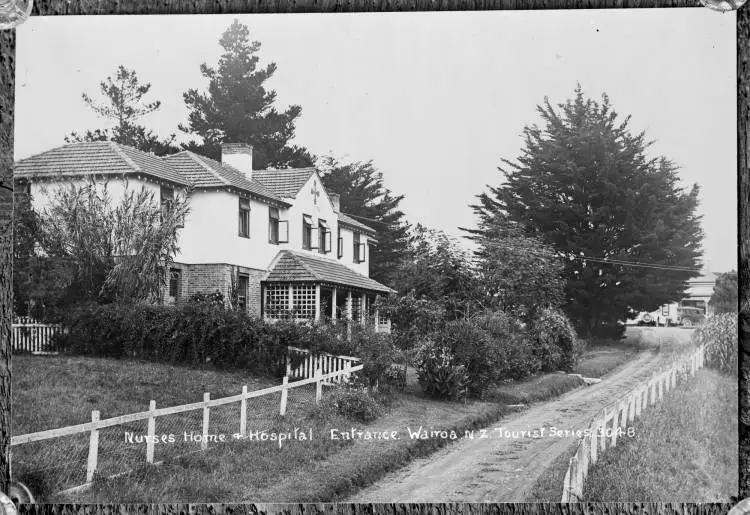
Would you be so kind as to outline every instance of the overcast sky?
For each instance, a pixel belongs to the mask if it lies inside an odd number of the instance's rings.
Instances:
[[[706,262],[714,272],[736,268],[736,105],[735,14],[695,9],[592,10],[504,12],[171,16],[108,16],[32,18],[17,30],[15,152],[16,160],[63,144],[66,133],[104,126],[81,100],[81,93],[98,94],[98,84],[121,64],[137,71],[142,80],[153,83],[149,98],[162,101],[161,109],[141,122],[164,137],[177,131],[188,115],[181,94],[189,88],[206,86],[198,68],[201,63],[215,64],[221,52],[218,39],[235,17],[249,26],[252,39],[262,42],[261,62],[277,62],[278,70],[268,84],[277,91],[279,108],[298,103],[303,109],[295,141],[319,155],[332,154],[344,160],[373,160],[394,193],[407,195],[402,205],[409,219],[460,236],[459,226],[473,226],[476,219],[468,206],[487,184],[498,184],[502,177],[496,169],[501,159],[519,156],[522,126],[539,121],[535,108],[548,95],[553,103],[564,102],[579,81],[587,94],[597,98],[606,91],[617,113],[632,115],[631,127],[656,140],[652,153],[665,155],[680,165],[684,184],[696,182],[702,186]]]

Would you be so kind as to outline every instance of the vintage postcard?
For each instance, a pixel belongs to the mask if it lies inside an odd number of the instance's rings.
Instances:
[[[736,14],[694,9],[33,17],[18,28],[16,60],[12,475],[39,502],[577,502],[582,501],[727,502],[738,492]]]

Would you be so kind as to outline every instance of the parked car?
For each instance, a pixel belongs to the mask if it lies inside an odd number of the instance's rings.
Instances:
[[[696,307],[683,306],[678,308],[679,324],[683,327],[690,328],[702,324],[705,320],[705,313],[702,308]]]

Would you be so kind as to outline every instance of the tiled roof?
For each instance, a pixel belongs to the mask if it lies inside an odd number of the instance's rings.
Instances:
[[[279,170],[274,169],[258,170],[253,170],[253,178],[261,183],[280,197],[295,197],[300,190],[309,179],[312,174],[317,171],[313,166],[307,168],[303,168]]]
[[[303,253],[283,250],[276,257],[271,269],[264,279],[268,282],[323,282],[383,293],[388,293],[394,291],[389,288],[349,268],[343,264],[334,260]]]
[[[15,173],[16,177],[51,176],[60,175],[75,176],[99,174],[108,175],[140,174],[182,185],[188,185],[187,181],[168,165],[154,155],[142,152],[134,148],[109,141],[96,141],[71,144],[49,150],[19,161],[15,165]]]
[[[339,222],[353,227],[361,230],[365,232],[376,233],[375,229],[372,228],[354,219],[348,215],[344,213],[339,213],[338,218]]]
[[[233,167],[189,151],[183,151],[176,154],[161,158],[183,176],[190,179],[196,187],[216,187],[231,186],[275,201],[286,203],[276,194],[257,180],[249,180],[239,171]],[[253,171],[253,177],[258,172]]]

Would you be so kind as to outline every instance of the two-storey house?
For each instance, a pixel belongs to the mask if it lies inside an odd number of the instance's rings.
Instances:
[[[373,311],[375,297],[391,292],[389,288],[369,278],[370,246],[377,243],[375,230],[340,211],[338,195],[327,192],[316,169],[253,170],[252,147],[244,144],[223,144],[221,163],[186,150],[163,158],[112,142],[91,142],[65,145],[19,161],[15,168],[16,183],[30,191],[34,208],[40,212],[60,187],[94,178],[97,184],[105,185],[114,201],[128,190],[148,188],[161,203],[190,188],[190,210],[178,235],[179,251],[170,270],[164,297],[167,303],[181,302],[196,293],[221,292],[226,298],[235,297],[240,308],[253,315],[272,319],[291,309],[300,319],[341,318],[360,320]]]

